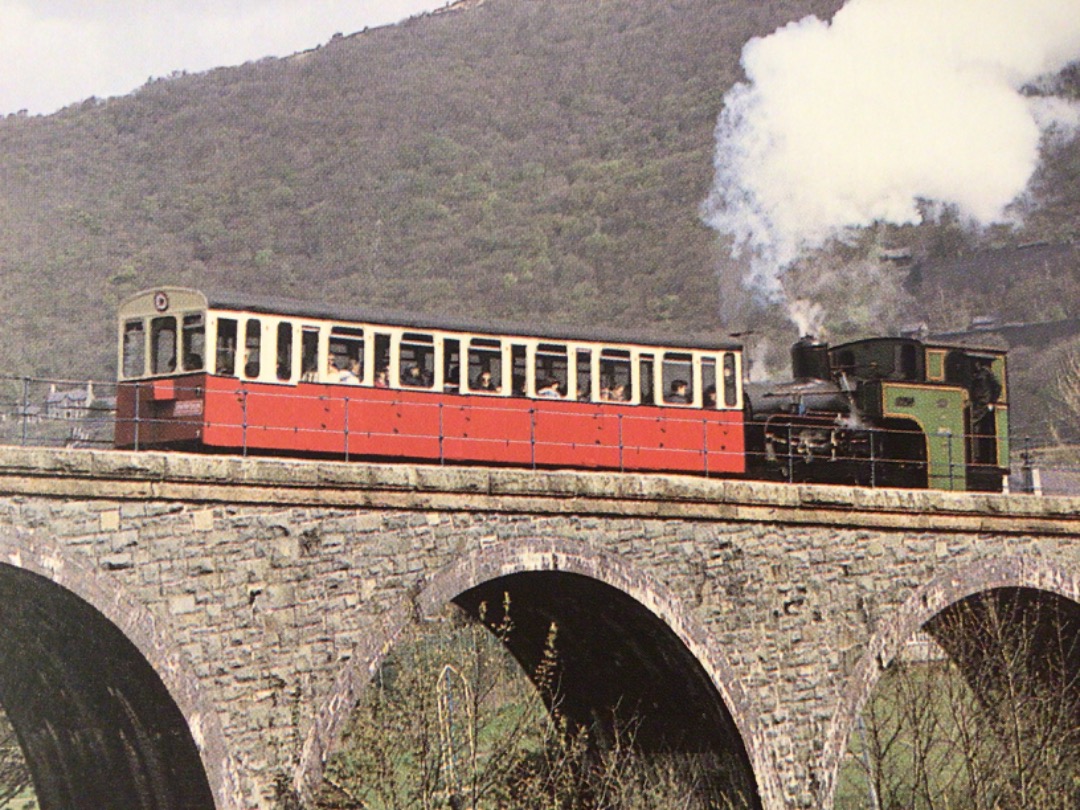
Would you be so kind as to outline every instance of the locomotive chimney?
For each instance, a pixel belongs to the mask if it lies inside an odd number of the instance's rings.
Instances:
[[[792,345],[791,352],[792,375],[795,380],[809,380],[814,379],[829,380],[831,377],[827,343],[819,340],[810,335],[806,335]]]

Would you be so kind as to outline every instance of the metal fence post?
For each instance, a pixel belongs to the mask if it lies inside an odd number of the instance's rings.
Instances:
[[[530,420],[530,435],[531,457],[531,467],[535,470],[537,465],[536,456],[536,412],[535,408],[529,408]]]
[[[870,428],[869,442],[870,448],[870,484],[871,488],[876,488],[877,484],[876,475],[876,444],[877,430],[874,428]]]
[[[708,477],[710,472],[709,467],[708,427],[709,422],[707,417],[703,416],[702,420],[703,430],[703,439],[702,443],[703,451],[703,468],[705,476]]]
[[[439,418],[438,433],[439,459],[441,465],[445,464],[444,443],[445,432],[444,425],[444,403],[440,402],[438,405],[438,414]]]
[[[794,476],[794,451],[792,441],[793,436],[792,429],[792,425],[788,422],[787,429],[787,474],[788,472],[787,482],[792,484]]]
[[[343,431],[344,431],[344,459],[347,463],[350,459],[349,454],[349,436],[350,432],[349,415],[350,398],[346,395],[343,400],[344,406]]]
[[[949,480],[949,488],[951,491],[954,487],[953,477],[953,435],[950,430],[946,430],[945,435],[947,440],[948,454],[947,452]]]
[[[623,414],[619,413],[618,416],[618,433],[619,455],[619,467],[621,473],[625,468],[624,459],[624,439],[623,418]]]
[[[242,455],[247,456],[247,439],[248,417],[248,391],[242,388],[241,393],[242,415]]]
[[[1041,478],[1041,474],[1039,468],[1034,464],[1031,448],[1031,438],[1027,435],[1024,440],[1024,448],[1021,454],[1022,466],[1021,465],[1022,491],[1028,494],[1042,495]]]
[[[134,385],[134,397],[135,401],[134,412],[134,425],[133,429],[134,439],[134,449],[137,453],[140,448],[140,430],[141,426],[140,413],[141,389],[141,384],[137,381]]]

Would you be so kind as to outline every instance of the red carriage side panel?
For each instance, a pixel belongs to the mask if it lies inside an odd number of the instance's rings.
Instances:
[[[348,424],[341,424],[342,436],[347,429],[350,457],[419,459],[438,461],[440,453],[439,426],[439,397],[406,391],[332,386],[332,395],[342,399],[348,398]]]
[[[442,448],[445,459],[452,462],[483,463],[502,465],[527,466],[532,463],[532,435],[530,402],[525,400],[476,395],[462,397],[448,396],[441,415],[444,439]]]
[[[473,396],[309,383],[294,386],[239,382],[236,378],[199,375],[122,384],[118,393],[117,447],[199,446],[226,451],[405,459],[433,462],[637,471],[666,471],[718,475],[744,473],[742,412]]]
[[[598,469],[620,469],[620,416],[598,405],[544,400],[535,400],[530,403],[535,406],[535,456],[537,465],[552,467],[580,467]]]
[[[703,471],[711,475],[743,475],[747,468],[746,458],[744,413],[737,410],[716,411],[709,420],[705,431],[706,455],[707,468]]]
[[[198,445],[202,439],[205,404],[204,397],[206,374],[192,374],[178,377],[119,383],[117,391],[117,405],[114,445],[119,448],[144,448]]]
[[[619,468],[627,470],[683,472],[698,474],[741,474],[746,470],[742,452],[742,413],[737,411],[720,411],[689,408],[685,409],[658,408],[646,406],[617,406],[618,412],[621,455]]]

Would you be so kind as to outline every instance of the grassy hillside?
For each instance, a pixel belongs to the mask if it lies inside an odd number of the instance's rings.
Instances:
[[[112,316],[117,301],[136,290],[162,282],[213,286],[440,312],[725,334],[757,320],[765,329],[790,329],[774,315],[749,312],[736,286],[716,280],[725,250],[698,217],[712,177],[713,128],[725,93],[740,77],[738,57],[746,40],[811,13],[828,17],[841,0],[491,0],[477,7],[342,37],[303,55],[151,82],[129,97],[78,104],[49,117],[6,117],[0,129],[0,370],[30,374],[105,376],[112,374]],[[1039,182],[1040,207],[1022,231],[1003,231],[976,239],[949,225],[876,233],[825,262],[863,261],[883,244],[909,244],[922,256],[941,260],[975,248],[1074,238],[1080,225],[1080,145],[1057,148]],[[954,287],[926,270],[915,287],[890,284],[888,296],[870,284],[849,306],[850,289],[824,290],[837,335],[919,318],[952,328]],[[964,313],[998,302],[989,281],[964,288]],[[1065,75],[1074,96],[1080,96],[1080,71]],[[1079,279],[1080,268],[1052,271]]]

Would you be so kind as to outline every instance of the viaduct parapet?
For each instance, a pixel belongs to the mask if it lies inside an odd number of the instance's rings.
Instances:
[[[904,642],[941,611],[968,596],[1002,588],[1027,589],[1080,605],[1080,500],[774,484],[678,477],[338,463],[105,451],[0,448],[0,698],[22,740],[43,807],[272,808],[315,787],[351,708],[399,634],[418,616],[435,615],[451,600],[467,608],[510,588],[523,623],[554,617],[571,651],[566,683],[570,708],[586,716],[628,696],[646,713],[644,738],[666,739],[681,727],[735,761],[764,809],[830,808],[839,766],[860,707]],[[96,787],[102,762],[109,763],[109,782]]]

